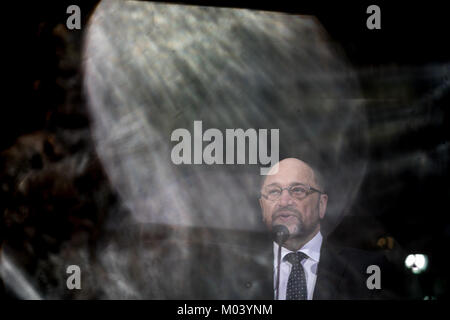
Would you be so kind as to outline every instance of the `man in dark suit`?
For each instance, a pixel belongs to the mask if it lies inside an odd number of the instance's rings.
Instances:
[[[260,201],[262,216],[268,231],[279,225],[285,226],[289,232],[289,237],[281,246],[279,299],[333,299],[373,299],[394,298],[387,286],[391,283],[387,262],[381,254],[350,248],[334,246],[323,237],[320,231],[320,224],[326,213],[328,197],[325,192],[323,180],[317,171],[301,160],[289,158],[279,162],[265,178],[262,184]],[[164,253],[152,263],[152,273],[165,276],[152,277],[152,274],[146,274],[142,279],[152,279],[152,284],[146,297],[177,299],[254,299],[273,300],[276,296],[278,260],[278,244],[271,238],[271,232],[252,232],[199,228],[180,233],[175,230],[168,232],[171,241],[159,243],[158,249]],[[381,274],[380,283],[373,283],[369,278],[373,275],[366,272],[369,265],[378,267]],[[289,255],[298,259],[288,259]]]
[[[381,276],[388,269],[385,259],[380,255],[355,249],[331,246],[323,237],[320,231],[320,222],[325,216],[328,201],[328,197],[324,189],[324,182],[319,172],[303,161],[292,158],[281,161],[273,167],[262,183],[260,203],[262,210],[263,219],[269,231],[273,230],[274,226],[285,226],[289,232],[289,236],[282,245],[281,251],[278,299],[298,300],[327,299],[377,299],[394,297],[387,288],[381,287]],[[272,273],[273,277],[268,277],[271,282],[270,286],[261,276],[254,275],[261,278],[252,281],[262,287],[271,287],[272,298],[277,297],[278,243],[273,242],[273,247],[265,257],[266,261],[271,261]],[[270,299],[270,295],[266,292],[256,297]],[[375,270],[368,273],[368,266],[374,266]],[[370,279],[372,272],[379,273]]]

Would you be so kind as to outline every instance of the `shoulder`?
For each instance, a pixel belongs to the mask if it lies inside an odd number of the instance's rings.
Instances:
[[[324,241],[321,251],[321,258],[324,257],[332,256],[336,258],[338,256],[343,259],[348,263],[368,263],[372,262],[385,263],[385,256],[383,252],[377,251],[372,251],[364,250],[356,248],[334,244]]]
[[[345,246],[336,245],[329,243],[325,243],[321,252],[321,260],[324,264],[323,267],[331,272],[340,271],[339,284],[339,292],[341,296],[353,299],[395,299],[399,296],[394,293],[395,282],[393,281],[392,268],[383,251],[371,251]],[[367,281],[374,275],[380,279],[381,286],[381,290],[372,290],[368,288]]]
[[[343,247],[341,250],[342,254],[346,257],[347,257],[349,262],[353,262],[358,263],[356,262],[365,263],[379,263],[381,264],[386,262],[385,259],[384,253],[379,251],[370,251],[349,247]]]

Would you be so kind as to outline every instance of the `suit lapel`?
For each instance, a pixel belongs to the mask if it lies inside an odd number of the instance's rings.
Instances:
[[[242,280],[241,286],[245,288],[245,292],[240,299],[269,300],[274,300],[273,281],[273,257],[272,240],[265,237],[263,237],[258,246],[256,246],[250,255],[252,257],[250,261],[248,277]],[[266,248],[272,248],[269,250]]]
[[[275,281],[274,276],[274,271],[273,267],[274,263],[274,258],[273,249],[271,246],[271,250],[268,250],[267,254],[264,256],[266,262],[267,260],[266,269],[266,275],[269,275],[264,282],[265,293],[264,294],[264,299],[274,300],[275,299],[274,294],[274,285]]]
[[[334,248],[329,245],[324,241],[321,250],[320,261],[319,261],[316,285],[314,290],[313,299],[316,300],[331,300],[338,299],[339,288],[347,263],[342,254],[342,250]]]

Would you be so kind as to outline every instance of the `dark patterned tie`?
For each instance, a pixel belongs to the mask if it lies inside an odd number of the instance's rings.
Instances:
[[[305,273],[302,264],[301,266],[301,261],[309,256],[301,252],[297,252],[295,253],[290,253],[286,255],[285,259],[291,263],[292,265],[291,271],[288,280],[286,295],[286,300],[307,300],[307,289]]]

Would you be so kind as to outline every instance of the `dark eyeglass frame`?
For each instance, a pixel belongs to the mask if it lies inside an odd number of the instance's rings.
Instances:
[[[275,199],[270,199],[268,195],[264,194],[261,191],[261,196],[270,201],[276,201],[280,199],[282,194],[284,190],[288,190],[289,195],[293,198],[300,200],[304,199],[314,192],[316,192],[322,195],[322,194],[326,194],[326,193],[315,188],[310,186],[309,184],[298,183],[285,188],[277,187],[280,191],[280,192],[279,196]],[[304,188],[306,190],[305,195],[300,198],[294,195],[292,189],[299,186]]]

